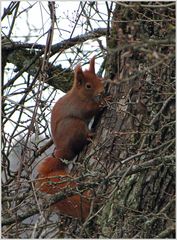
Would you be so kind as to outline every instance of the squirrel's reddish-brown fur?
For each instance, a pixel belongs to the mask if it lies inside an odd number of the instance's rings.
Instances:
[[[53,157],[47,157],[38,167],[39,177],[38,175],[37,187],[39,187],[39,190],[46,193],[50,194],[54,194],[61,191],[62,190],[67,189],[72,191],[73,190],[71,189],[76,190],[77,183],[72,180],[73,178],[68,172],[66,167],[62,164],[61,165],[61,161]],[[54,204],[53,208],[60,211],[60,213],[76,218],[78,218],[82,220],[85,220],[89,213],[90,209],[90,200],[89,202],[90,191],[85,191],[82,195],[80,194],[75,194],[60,201],[59,201],[55,204]]]
[[[40,191],[52,194],[60,191],[64,188],[68,187],[72,188],[77,186],[76,182],[66,181],[60,185],[63,177],[71,177],[71,173],[68,173],[67,165],[66,165],[60,160],[63,159],[72,160],[82,149],[87,142],[90,135],[90,131],[88,128],[88,124],[91,119],[100,109],[102,100],[102,96],[104,89],[102,81],[95,73],[95,58],[93,57],[90,61],[90,65],[88,70],[83,71],[79,64],[75,69],[74,82],[70,91],[64,96],[57,101],[53,108],[51,115],[51,127],[52,135],[55,146],[54,157],[48,157],[41,162],[38,167],[38,184]],[[58,202],[55,205],[60,212],[67,215],[84,220],[88,216],[90,208],[90,203],[89,198],[90,192],[86,190],[82,195],[76,194]]]
[[[94,66],[95,62],[95,58],[91,58],[89,70],[82,71],[82,69],[79,64],[75,70],[74,82],[71,90],[64,96],[57,101],[52,111],[51,118],[51,129],[54,142],[57,150],[59,150],[58,154],[55,156],[64,158],[68,160],[73,159],[82,149],[85,144],[86,144],[89,133],[88,124],[91,118],[96,114],[100,107],[101,97],[104,89],[103,84],[100,78],[95,74],[95,70]]]

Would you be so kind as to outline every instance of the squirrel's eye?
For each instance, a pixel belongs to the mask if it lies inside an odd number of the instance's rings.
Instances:
[[[86,89],[91,89],[91,84],[90,83],[86,83],[85,87],[86,85]]]

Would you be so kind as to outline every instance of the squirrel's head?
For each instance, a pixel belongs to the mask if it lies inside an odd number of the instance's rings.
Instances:
[[[88,70],[83,71],[79,63],[75,68],[75,72],[73,88],[76,88],[80,95],[80,96],[92,99],[96,102],[99,102],[104,92],[104,89],[103,80],[96,75],[95,72],[95,57],[93,57],[90,61],[90,65]]]

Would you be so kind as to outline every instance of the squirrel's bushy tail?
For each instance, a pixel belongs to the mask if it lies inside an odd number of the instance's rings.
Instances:
[[[38,176],[36,186],[41,192],[44,192],[49,194],[53,194],[67,190],[75,191],[76,193],[77,189],[76,188],[78,184],[75,180],[74,182],[74,177],[69,174],[66,167],[63,164],[60,160],[51,156],[45,159],[39,164],[37,169],[38,171]],[[86,219],[89,213],[90,209],[90,203],[89,199],[90,191],[85,191],[84,193],[80,194],[81,193],[71,195],[71,196],[66,197],[62,200],[58,201],[57,203],[53,205],[54,209],[65,215],[84,220]]]

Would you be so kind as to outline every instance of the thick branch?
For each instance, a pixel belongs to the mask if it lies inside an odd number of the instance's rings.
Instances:
[[[95,29],[84,34],[79,35],[75,37],[64,40],[59,43],[52,45],[51,49],[52,55],[60,51],[66,50],[67,49],[77,44],[83,43],[85,41],[96,38],[106,35],[107,31],[107,29],[105,28],[97,28],[99,29]],[[30,43],[12,42],[9,41],[9,44],[3,44],[3,49],[9,50],[22,49],[29,49],[31,50],[36,49],[44,51],[45,47],[45,45],[39,44]]]
[[[16,71],[20,71],[20,76],[24,71],[35,77],[38,70],[42,63],[43,59],[41,56],[44,54],[45,45],[30,43],[13,42],[7,38],[3,38],[2,43],[3,58],[7,57],[3,62],[7,61],[13,64],[17,67]],[[73,74],[72,69],[65,69],[60,66],[62,65],[56,66],[49,64],[48,75],[48,79],[47,83],[57,89],[59,89],[65,92],[69,90],[72,84]],[[61,52],[67,49],[90,39],[97,38],[101,36],[106,35],[106,28],[99,28],[85,34],[79,35],[70,39],[65,40],[51,46],[51,52],[50,57],[57,53]],[[36,49],[38,54],[36,59]],[[19,75],[17,72],[17,78]],[[6,85],[9,86],[9,83]],[[16,77],[13,78],[17,79]]]

